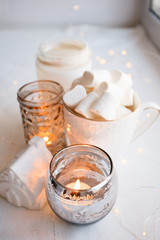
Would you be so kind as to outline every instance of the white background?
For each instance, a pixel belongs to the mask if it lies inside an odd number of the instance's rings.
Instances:
[[[0,171],[4,168],[7,164],[25,145],[22,123],[16,96],[17,91],[23,84],[36,79],[35,61],[37,48],[42,40],[71,37],[86,40],[92,50],[93,66],[97,68],[104,68],[109,70],[118,69],[132,75],[133,85],[143,102],[148,101],[153,101],[160,104],[160,55],[141,25],[134,27],[139,18],[141,0],[135,0],[95,0],[78,0],[36,1],[0,0],[0,7],[0,104]],[[60,240],[84,240],[88,239],[97,240],[160,240],[160,117],[151,128],[143,135],[129,146],[126,152],[114,162],[118,177],[119,185],[119,191],[116,203],[110,214],[100,221],[92,225],[84,226],[76,226],[63,221],[52,213],[48,205],[40,211],[33,211],[13,206],[0,196],[0,240],[45,240],[53,239]],[[112,27],[108,28],[94,25],[102,23]],[[75,5],[79,6],[79,10],[73,10]],[[122,50],[126,51],[126,55],[122,55]],[[148,118],[147,112],[142,118]],[[61,28],[59,24],[67,25]],[[118,25],[122,28],[112,28]],[[129,29],[122,26],[131,26]],[[92,26],[87,24],[92,22]]]

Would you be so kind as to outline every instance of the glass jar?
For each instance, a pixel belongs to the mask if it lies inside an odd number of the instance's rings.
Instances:
[[[117,181],[115,173],[113,168],[113,164],[111,159],[108,154],[99,148],[91,145],[73,145],[63,149],[56,154],[51,161],[49,170],[46,190],[48,201],[53,211],[59,216],[63,219],[73,223],[83,224],[90,223],[94,222],[100,219],[110,212],[116,200],[117,192]]]
[[[49,150],[54,154],[62,148],[66,146],[63,111],[62,104],[62,97],[64,92],[61,85],[53,81],[46,80],[37,81],[31,82],[23,86],[18,90],[17,95],[17,100],[19,101],[20,107],[23,123],[24,131],[26,142],[28,142],[32,137],[36,135],[43,138]]]
[[[63,40],[65,41],[55,42],[43,42],[39,47],[37,55],[36,64],[37,76],[39,80],[41,80],[46,79],[55,81],[61,84],[62,85],[65,92],[69,90],[72,84],[72,81],[77,78],[82,76],[84,72],[91,69],[91,59],[90,57],[91,53],[86,43],[82,41],[78,40]]]

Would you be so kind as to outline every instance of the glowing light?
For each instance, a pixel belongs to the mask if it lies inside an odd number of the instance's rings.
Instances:
[[[44,137],[43,138],[46,143],[49,139],[49,137],[46,136]]]
[[[124,166],[125,165],[128,163],[127,159],[122,159],[121,162]]]
[[[105,64],[106,62],[106,60],[104,59],[100,59],[100,64]]]
[[[122,50],[121,53],[123,56],[127,55],[127,51],[126,50]]]
[[[109,50],[108,53],[111,57],[112,56],[115,54],[114,50]]]
[[[17,79],[16,81],[15,79],[13,82],[14,85],[17,85],[18,83]]]
[[[70,127],[67,127],[67,132],[70,132]]]
[[[79,11],[79,5],[74,5],[73,8],[73,10],[77,11],[78,9]]]
[[[142,154],[144,150],[142,149],[144,148],[138,148],[137,151],[139,154]]]
[[[147,113],[146,116],[148,118],[152,115],[149,113]]]
[[[119,214],[119,210],[116,208],[114,208],[114,212],[117,216]]]
[[[81,180],[77,179],[75,184],[74,189],[80,189],[80,181]]]
[[[146,232],[145,231],[141,234],[144,236],[146,236]]]
[[[71,127],[68,123],[67,128],[67,132],[70,132],[70,129]]]
[[[132,67],[132,63],[128,62],[127,61],[126,66],[127,68],[131,68]]]
[[[82,182],[78,179],[77,178],[76,182],[72,182],[66,185],[66,187],[67,187],[78,190],[85,190],[90,188],[91,187],[87,184],[83,182]]]
[[[130,73],[127,74],[129,75],[127,76],[132,77],[132,74]]]

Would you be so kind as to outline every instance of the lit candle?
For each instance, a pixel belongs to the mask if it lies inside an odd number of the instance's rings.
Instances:
[[[42,138],[45,140],[43,141],[48,142],[49,138],[46,136]]]
[[[83,182],[80,182],[79,178],[78,180],[77,178],[76,182],[73,182],[66,185],[66,187],[71,188],[77,190],[86,190],[90,188],[91,187],[87,184]]]
[[[54,133],[48,132],[40,132],[37,134],[38,136],[43,138],[47,146],[53,143],[54,142],[56,142],[56,137],[52,134]]]

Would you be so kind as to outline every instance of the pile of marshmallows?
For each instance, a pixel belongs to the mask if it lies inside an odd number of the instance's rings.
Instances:
[[[88,71],[84,72],[83,76],[73,81],[71,90],[65,93],[63,97],[64,103],[73,111],[89,119],[100,120],[104,121],[105,120],[114,120],[119,119],[130,114],[133,105],[134,91],[132,87],[132,81],[131,77],[126,74],[122,72],[117,70],[110,72],[103,70],[94,70],[89,72]]]

